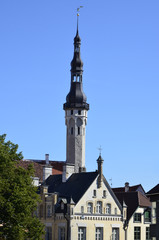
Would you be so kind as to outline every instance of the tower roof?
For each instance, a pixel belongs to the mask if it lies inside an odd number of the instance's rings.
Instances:
[[[77,28],[76,35],[74,39],[74,51],[73,58],[71,62],[71,84],[70,91],[67,96],[66,98],[66,102],[64,105],[64,110],[69,109],[76,108],[89,110],[89,104],[86,102],[87,100],[86,96],[83,91],[82,75],[83,73],[83,63],[81,59],[80,51],[81,39],[79,35],[78,26],[78,18],[77,21]]]

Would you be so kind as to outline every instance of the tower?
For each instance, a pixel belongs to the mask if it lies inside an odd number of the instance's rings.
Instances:
[[[66,103],[64,103],[63,107],[65,111],[65,122],[67,130],[66,133],[66,167],[65,165],[66,178],[70,176],[73,172],[79,173],[77,172],[85,171],[85,127],[87,123],[87,112],[89,109],[89,104],[86,102],[87,100],[86,96],[83,91],[83,63],[81,59],[80,52],[81,39],[80,39],[78,31],[78,20],[77,23],[77,30],[76,35],[74,39],[74,52],[73,59],[71,63],[71,82],[70,91],[66,98]]]

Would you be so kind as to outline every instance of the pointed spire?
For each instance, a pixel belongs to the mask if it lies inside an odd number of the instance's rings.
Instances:
[[[79,34],[79,11],[82,6],[79,6],[81,7],[77,9],[77,27],[76,34],[74,38],[74,49],[73,58],[71,62],[71,86],[70,91],[66,98],[66,102],[64,105],[64,109],[69,108],[75,108],[73,107],[81,108],[89,110],[89,104],[87,104],[87,100],[86,96],[83,91],[83,81],[82,77],[83,73],[83,63],[81,57],[80,50],[81,40]]]

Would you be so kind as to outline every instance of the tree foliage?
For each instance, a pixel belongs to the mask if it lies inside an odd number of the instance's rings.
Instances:
[[[43,226],[39,219],[32,213],[37,209],[37,204],[40,200],[38,195],[36,192],[37,188],[33,186],[31,176],[35,175],[33,168],[31,164],[27,170],[23,168],[18,166],[18,163],[23,157],[21,152],[17,153],[18,145],[11,142],[5,140],[6,136],[5,134],[0,136],[0,239],[17,240],[21,240],[25,239],[40,240],[43,233]]]

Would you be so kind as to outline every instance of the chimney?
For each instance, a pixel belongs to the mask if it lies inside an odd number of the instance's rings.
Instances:
[[[46,165],[49,165],[49,154],[45,154],[45,159]]]
[[[53,166],[49,165],[49,154],[45,154],[45,159],[46,163],[47,164],[43,165],[43,181],[45,181],[51,174],[52,176],[52,167]]]
[[[128,192],[129,190],[129,182],[126,182],[125,185],[125,192]]]
[[[103,180],[103,161],[104,161],[101,156],[100,154],[97,160],[98,168],[99,177],[98,178],[98,188],[100,188]]]

